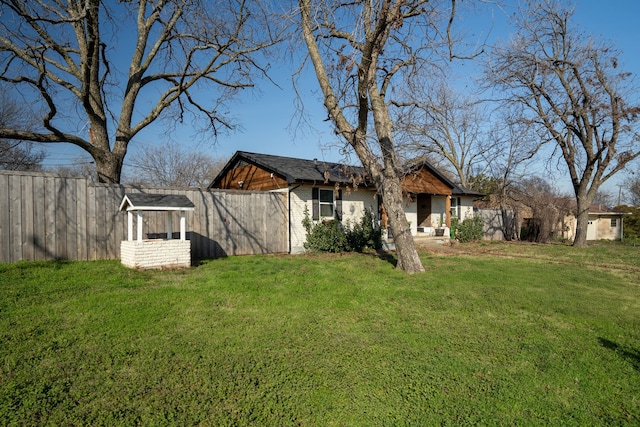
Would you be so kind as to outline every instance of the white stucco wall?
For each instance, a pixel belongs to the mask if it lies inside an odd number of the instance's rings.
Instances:
[[[446,196],[437,196],[433,195],[435,196],[431,196],[431,225],[434,229],[440,227],[440,220],[442,220],[442,226],[446,225]]]
[[[290,238],[291,246],[290,251],[295,254],[304,252],[304,243],[306,239],[306,231],[302,224],[304,217],[304,210],[305,206],[308,206],[309,215],[311,215],[312,209],[311,203],[312,195],[310,186],[302,186],[292,190],[290,193]]]
[[[418,205],[417,207],[417,200],[413,199],[415,200],[409,201],[406,198],[404,201],[403,207],[405,211],[405,215],[409,224],[410,222],[411,233],[413,236],[417,236],[418,219],[417,212]]]
[[[343,190],[343,215],[342,222],[346,224],[351,224],[360,222],[366,209],[371,210],[377,220],[378,211],[377,210],[377,199],[374,191],[362,189],[358,189],[349,193],[345,190]]]
[[[587,240],[616,240],[621,238],[621,227],[623,219],[619,217],[605,216],[589,215],[589,221],[587,233]],[[615,218],[616,226],[611,228],[611,222],[612,218]]]
[[[468,218],[473,218],[474,214],[473,207],[473,202],[474,198],[470,197],[460,197],[460,220],[463,221]]]

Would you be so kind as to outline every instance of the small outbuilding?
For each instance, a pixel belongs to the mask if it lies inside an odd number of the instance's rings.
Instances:
[[[133,193],[124,196],[120,206],[120,211],[127,212],[128,219],[127,240],[121,242],[121,260],[123,265],[133,268],[162,268],[189,267],[191,263],[191,250],[190,241],[186,239],[186,211],[194,211],[194,204],[185,195],[176,195]],[[167,229],[166,238],[158,239],[143,239],[143,213],[147,211],[164,211],[167,215]],[[177,211],[180,216],[180,228],[179,239],[173,239],[173,217]],[[136,236],[134,240],[134,215],[136,219]]]

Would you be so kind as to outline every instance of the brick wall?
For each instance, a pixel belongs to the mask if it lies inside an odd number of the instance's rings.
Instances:
[[[184,267],[190,267],[191,263],[191,245],[189,240],[145,240],[140,242],[136,241],[126,241],[121,241],[121,256],[122,264],[128,267],[135,268],[161,268]]]

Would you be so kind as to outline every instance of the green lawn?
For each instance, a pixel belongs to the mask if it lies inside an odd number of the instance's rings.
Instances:
[[[457,246],[453,254],[422,253],[427,273],[410,276],[395,270],[390,262],[371,254],[324,256],[255,256],[211,260],[185,271],[137,271],[124,268],[117,262],[51,262],[0,264],[0,425],[405,425],[640,425],[640,248],[609,245],[582,249],[563,246],[480,244]]]

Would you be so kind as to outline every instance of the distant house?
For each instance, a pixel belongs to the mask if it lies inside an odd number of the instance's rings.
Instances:
[[[371,212],[383,229],[388,229],[384,208],[374,186],[367,177],[362,167],[321,161],[316,159],[310,160],[237,151],[209,186],[210,189],[226,189],[244,191],[270,191],[284,192],[288,194],[290,252],[295,253],[303,252],[307,233],[302,224],[306,211],[314,222],[329,219],[337,219],[348,225],[360,221],[366,209]],[[403,189],[406,195],[405,212],[414,236],[419,233],[432,234],[436,229],[449,227],[453,216],[462,220],[473,215],[472,201],[481,194],[465,190],[454,184],[428,162],[420,162],[410,168],[403,182]]]
[[[603,205],[594,204],[590,206],[588,215],[589,219],[587,230],[587,240],[621,240],[623,236],[623,222],[624,216],[630,213],[610,209]],[[566,219],[565,223],[568,227],[567,234],[567,238],[571,240],[575,237],[576,221],[575,216],[571,216]]]
[[[485,238],[492,240],[502,240],[508,232],[520,236],[521,230],[525,229],[530,233],[541,232],[540,226],[542,219],[549,219],[548,223],[544,229],[545,237],[550,238],[573,240],[575,236],[577,223],[576,213],[576,203],[566,198],[556,198],[543,209],[539,209],[536,215],[532,208],[521,203],[514,203],[507,209],[499,209],[487,202],[476,202],[474,206],[477,212],[483,217],[485,225]],[[588,215],[587,240],[622,240],[624,230],[623,219],[630,213],[610,209],[603,205],[594,204],[589,207]]]

